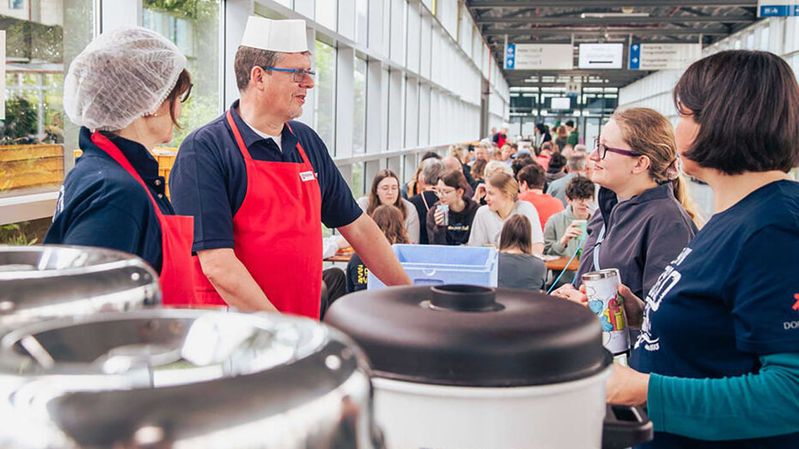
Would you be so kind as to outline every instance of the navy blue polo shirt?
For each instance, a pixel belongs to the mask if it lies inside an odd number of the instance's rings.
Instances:
[[[140,184],[115,161],[91,141],[91,132],[86,128],[80,128],[79,145],[84,152],[66,178],[57,205],[53,222],[45,237],[45,244],[61,244],[91,246],[121,250],[141,257],[160,273],[162,262],[161,230],[152,202]],[[116,136],[105,134],[119,148],[146,184],[163,214],[175,214],[165,194],[165,183],[163,177],[158,176],[158,163],[141,144]]]
[[[243,203],[247,188],[247,174],[243,155],[237,145],[226,118],[224,113],[217,119],[194,131],[183,141],[170,176],[170,189],[173,203],[177,213],[196,217],[193,251],[222,248],[233,248],[233,217]],[[233,118],[253,159],[261,161],[298,163],[303,160],[295,146],[299,140],[316,173],[321,192],[321,220],[327,227],[334,228],[349,225],[363,213],[352,196],[351,190],[333,162],[323,141],[309,126],[297,121],[289,121],[290,128],[284,125],[281,136],[281,150],[271,138],[263,139],[240,118],[237,100],[231,106]]]

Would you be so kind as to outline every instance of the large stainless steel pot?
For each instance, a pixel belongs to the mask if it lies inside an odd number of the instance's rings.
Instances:
[[[535,449],[625,447],[651,438],[652,425],[639,410],[608,411],[605,402],[605,383],[610,372],[611,354],[602,347],[601,330],[595,315],[578,305],[527,291],[459,285],[445,285],[432,287],[401,287],[355,293],[336,300],[324,320],[351,336],[369,357],[374,376],[376,421],[385,431],[387,447],[393,449],[444,448],[471,449]],[[621,422],[626,414],[640,419],[632,425]],[[609,423],[606,414],[612,415]]]
[[[28,323],[44,319],[90,314],[102,311],[122,311],[138,309],[161,301],[157,275],[141,258],[124,253],[106,249],[70,246],[29,246],[21,247],[0,245],[0,332]]]
[[[381,447],[379,432],[373,427],[370,383],[364,358],[345,335],[310,320],[276,315],[252,315],[191,310],[150,310],[134,312],[101,314],[77,320],[54,320],[17,329],[3,338],[0,347],[0,446],[27,449],[150,448],[233,449],[237,448],[322,449],[355,448],[370,449]]]

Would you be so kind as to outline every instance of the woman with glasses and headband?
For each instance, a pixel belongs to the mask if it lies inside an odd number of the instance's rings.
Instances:
[[[650,449],[688,449],[799,448],[799,246],[799,185],[788,172],[799,165],[799,85],[787,61],[771,53],[738,50],[719,52],[689,65],[672,92],[679,117],[676,129],[677,148],[685,163],[685,172],[706,182],[712,188],[715,213],[693,240],[672,260],[644,301],[621,288],[626,307],[645,308],[642,331],[634,347],[640,358],[635,370],[616,366],[608,382],[607,401],[622,404],[646,404],[655,430],[654,440],[645,446]]]
[[[480,206],[468,194],[469,186],[464,174],[457,170],[448,170],[441,175],[436,186],[436,192],[439,199],[427,213],[426,224],[429,243],[443,245],[462,245],[468,242],[474,217]]]
[[[360,207],[367,215],[371,216],[375,209],[381,205],[391,205],[395,207],[400,211],[408,239],[408,243],[419,244],[420,226],[419,219],[415,208],[411,202],[401,197],[400,192],[400,183],[398,177],[393,171],[385,169],[378,172],[373,180],[369,195],[360,198],[356,201]]]
[[[619,270],[622,281],[637,295],[644,297],[653,286],[664,269],[693,237],[697,229],[693,221],[694,215],[686,204],[687,199],[680,176],[673,127],[666,118],[654,110],[645,108],[632,108],[616,112],[603,128],[590,157],[594,164],[591,180],[601,186],[598,195],[598,209],[590,220],[578,271],[572,284],[566,284],[554,291],[554,295],[581,302],[586,302],[585,295],[579,291],[582,274],[602,269],[615,268]]]
[[[296,120],[302,115],[308,91],[315,86],[304,20],[275,20],[250,16],[234,59],[233,67],[240,96],[224,114],[191,133],[182,143],[170,177],[170,188],[176,211],[195,216],[195,278],[198,286],[195,297],[201,305],[227,305],[248,311],[277,311],[319,319],[322,279],[322,225],[337,229],[374,273],[387,285],[411,284],[379,228],[358,206],[347,183],[338,170],[325,143],[312,128]]]
[[[91,42],[71,63],[65,78],[64,108],[71,121],[80,126],[79,142],[83,153],[65,179],[52,224],[45,238],[45,243],[93,246],[120,250],[142,257],[159,273],[164,305],[186,305],[192,302],[191,248],[193,231],[193,217],[177,216],[165,194],[164,178],[158,175],[158,164],[149,152],[156,146],[170,142],[181,111],[181,103],[187,99],[191,88],[190,76],[186,68],[187,61],[174,44],[157,33],[143,28],[131,27],[104,33]]]

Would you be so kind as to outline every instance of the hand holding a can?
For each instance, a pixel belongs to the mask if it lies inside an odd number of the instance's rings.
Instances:
[[[586,221],[584,220],[574,220],[569,226],[560,240],[561,245],[566,246],[572,239],[580,237],[584,233],[583,226],[577,221]]]

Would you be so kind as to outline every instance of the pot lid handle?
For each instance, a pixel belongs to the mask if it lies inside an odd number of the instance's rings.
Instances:
[[[453,284],[451,285],[446,285],[431,287],[432,299],[430,303],[432,308],[466,312],[491,312],[501,310],[505,307],[496,302],[495,291],[493,288],[471,285]]]

